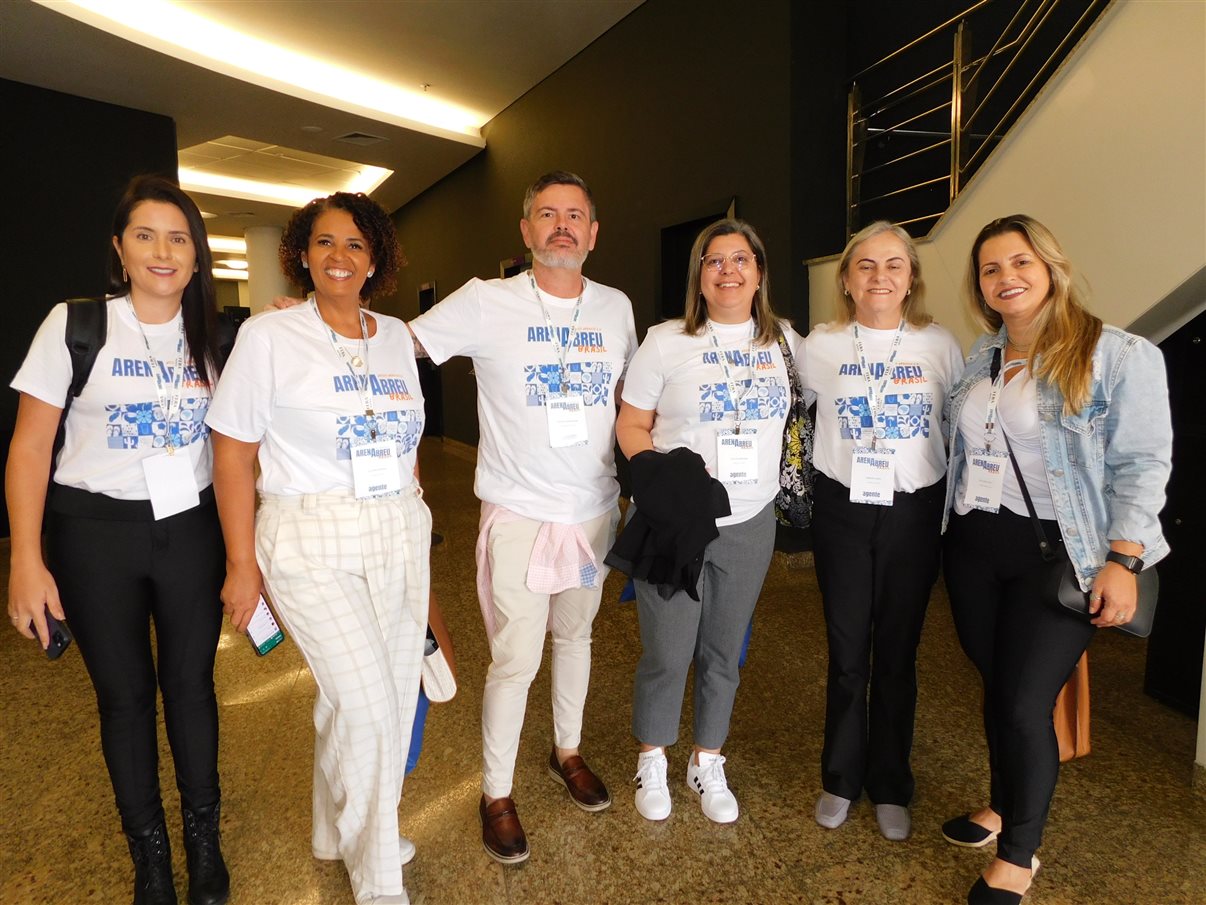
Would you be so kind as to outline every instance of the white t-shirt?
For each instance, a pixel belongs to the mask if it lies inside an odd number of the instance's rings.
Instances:
[[[942,421],[945,399],[963,370],[963,355],[952,333],[934,323],[921,328],[907,325],[883,396],[887,438],[879,442],[895,451],[895,490],[909,493],[936,483],[944,476],[946,460],[944,438],[947,430]],[[801,342],[796,360],[806,396],[817,398],[814,464],[821,473],[849,487],[851,482],[851,460],[855,444],[870,446],[874,435],[866,382],[862,374],[854,343],[853,324],[830,324],[816,326]],[[873,375],[873,388],[877,393],[897,330],[873,330],[860,325],[859,331]]]
[[[615,388],[637,346],[631,303],[624,293],[587,280],[574,343],[566,355],[568,393],[582,396],[589,440],[583,445],[553,448],[550,441],[545,398],[559,385],[558,354],[526,272],[506,280],[472,280],[409,324],[436,365],[456,355],[471,356],[477,383],[480,436],[474,492],[481,500],[499,505],[532,520],[574,525],[597,517],[615,506],[618,496],[614,460]],[[567,340],[577,298],[565,299],[539,292],[562,346]]]
[[[684,334],[682,318],[651,327],[630,366],[623,390],[623,400],[634,407],[656,412],[651,435],[654,448],[661,453],[685,446],[702,456],[710,475],[718,478],[718,433],[735,429],[740,407],[742,436],[751,432],[757,439],[757,479],[725,483],[732,515],[717,519],[717,526],[739,524],[755,516],[778,492],[783,430],[790,402],[790,387],[785,365],[777,343],[751,348],[754,325],[752,320],[739,324],[710,324],[717,342],[714,346],[708,330],[697,336]],[[788,325],[783,325],[788,342],[793,346],[801,340]],[[722,354],[729,364],[728,379],[721,363]],[[730,395],[729,378],[737,397],[737,406]]]
[[[309,301],[285,310],[263,312],[243,323],[207,420],[212,429],[243,442],[260,442],[258,457],[261,473],[256,487],[265,494],[291,495],[354,490],[350,447],[368,439],[363,392],[365,369],[356,367],[357,380],[331,344],[330,331]],[[397,442],[401,487],[412,485],[418,444],[423,432],[424,412],[412,341],[402,320],[374,312],[378,332],[367,343],[368,388],[380,438],[393,437]],[[350,357],[363,353],[361,340],[337,337]]]
[[[142,335],[144,331],[158,365],[168,400],[172,399],[181,316],[163,324],[143,324],[141,332],[125,295],[108,301],[106,342],[98,354],[82,394],[73,401],[66,424],[65,437],[54,477],[55,483],[123,500],[149,500],[142,459],[165,454],[169,428],[179,450],[190,457],[197,485],[202,490],[212,484],[212,458],[205,418],[210,402],[210,388],[199,379],[185,343],[180,408],[168,427]],[[65,342],[67,303],[56,304],[39,328],[26,358],[10,386],[58,408],[64,407],[72,378],[71,359]]]
[[[1020,369],[1004,386],[998,398],[997,429],[993,450],[1008,453],[1002,431],[1007,433],[1011,447],[1020,467],[1038,518],[1055,520],[1056,516],[1041,447],[1038,412],[1037,386],[1028,369]],[[982,448],[985,442],[985,418],[992,383],[986,377],[969,390],[961,411],[958,427],[965,449]],[[1016,514],[1029,517],[1029,513],[1012,465],[1008,459],[1002,459],[1003,477],[1001,506]],[[962,516],[973,508],[964,503],[967,487],[967,461],[966,457],[959,475],[955,498],[955,511]]]

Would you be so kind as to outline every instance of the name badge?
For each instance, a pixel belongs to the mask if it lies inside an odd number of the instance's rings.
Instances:
[[[967,456],[967,487],[963,502],[967,505],[991,513],[997,513],[1001,503],[1003,483],[1008,460],[1007,453],[980,448],[969,449]]]
[[[199,494],[191,458],[185,450],[178,450],[175,455],[163,454],[143,459],[142,464],[155,520],[159,520],[193,508],[199,505]]]
[[[548,424],[549,440],[551,448],[559,448],[585,445],[589,440],[584,402],[580,395],[549,395],[545,401],[545,408]]]
[[[887,448],[874,449],[870,447],[856,446],[853,451],[851,475],[850,502],[889,506],[893,505],[895,461],[893,457],[894,450]]]
[[[357,499],[373,498],[400,492],[402,488],[397,443],[395,439],[384,439],[352,446],[350,450],[354,483],[354,493]]]
[[[725,484],[753,484],[758,482],[758,438],[754,429],[747,428],[739,434],[730,429],[722,429],[717,436],[717,459],[718,479]]]

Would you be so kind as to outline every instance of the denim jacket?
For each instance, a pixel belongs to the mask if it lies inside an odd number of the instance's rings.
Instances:
[[[1156,563],[1170,552],[1157,516],[1163,507],[1171,466],[1172,433],[1165,364],[1161,352],[1147,340],[1105,325],[1093,356],[1090,402],[1074,415],[1063,414],[1064,400],[1058,388],[1040,379],[1037,384],[1040,445],[1061,534],[1083,590],[1089,590],[1108,553],[1110,539],[1142,543],[1144,566]],[[958,431],[962,407],[971,388],[989,375],[994,350],[1005,346],[1005,328],[994,335],[984,335],[975,342],[963,374],[948,400],[953,435],[948,454],[947,506],[942,528],[945,532],[964,459],[963,441]]]

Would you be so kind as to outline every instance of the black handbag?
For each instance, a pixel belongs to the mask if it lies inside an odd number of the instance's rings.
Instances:
[[[783,432],[779,479],[780,487],[774,501],[775,516],[780,524],[797,528],[808,528],[811,522],[813,490],[815,474],[812,464],[814,437],[814,427],[808,413],[799,377],[794,365],[794,358],[781,328],[778,332],[778,343],[788,374],[790,393],[789,407]]]
[[[1048,541],[1037,514],[1003,424],[999,424],[1009,453],[1009,457],[1033,526],[1046,573],[1042,583],[1045,597],[1082,616],[1087,620],[1093,618],[1089,608],[1089,593],[1081,589],[1073,564],[1062,544],[1057,552]],[[1137,573],[1137,603],[1135,613],[1130,621],[1116,627],[1129,634],[1143,638],[1148,637],[1152,630],[1159,591],[1158,575],[1154,566],[1150,566]],[[989,378],[994,381],[1000,369],[1001,349],[996,349]]]

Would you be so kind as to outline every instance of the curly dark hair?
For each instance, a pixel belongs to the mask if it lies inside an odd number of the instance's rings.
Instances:
[[[321,213],[330,210],[343,210],[350,214],[355,224],[367,241],[374,268],[373,276],[367,278],[360,292],[360,298],[365,301],[394,292],[399,268],[406,265],[391,219],[377,203],[363,193],[337,192],[324,198],[316,198],[293,213],[284,230],[279,250],[279,258],[284,275],[307,293],[315,290],[310,271],[302,266],[300,255],[308,249],[314,222]]]

